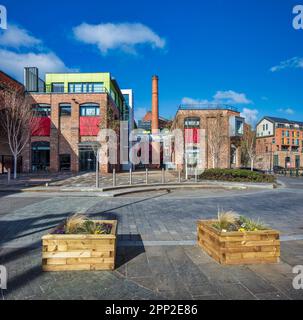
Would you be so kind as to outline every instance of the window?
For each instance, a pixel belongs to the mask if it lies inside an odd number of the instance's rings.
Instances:
[[[100,114],[100,108],[98,104],[85,104],[80,106],[80,116],[85,117],[95,116],[99,116]]]
[[[47,104],[36,104],[34,105],[33,106],[33,110],[35,114],[35,117],[49,117],[51,114],[51,106]]]
[[[71,104],[60,104],[59,109],[60,107],[60,116],[71,116]]]
[[[186,129],[194,128],[199,129],[200,127],[200,118],[186,118],[184,124]]]
[[[274,167],[278,167],[279,165],[279,156],[278,155],[274,155],[274,161],[273,159],[274,165]]]
[[[52,92],[55,93],[64,93],[64,83],[52,83]]]
[[[59,156],[60,166],[60,171],[70,171],[71,167],[71,158],[70,154],[64,154]]]
[[[243,121],[239,120],[236,120],[236,134],[241,135],[243,134],[244,129],[244,125]]]
[[[283,129],[282,131],[282,137],[286,136],[285,135],[285,131]]]
[[[276,142],[275,138],[272,139],[272,144],[275,144]]]
[[[286,137],[289,137],[290,135],[288,129],[286,132]]]
[[[296,139],[296,143],[295,143],[298,147],[299,145],[299,139]]]
[[[101,83],[69,83],[69,87],[68,85],[69,91],[71,93],[100,93],[104,92],[104,83],[100,82]]]
[[[266,130],[268,130],[268,124],[266,124]]]

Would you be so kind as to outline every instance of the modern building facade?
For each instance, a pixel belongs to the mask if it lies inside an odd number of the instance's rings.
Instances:
[[[25,72],[25,86],[31,97],[31,102],[36,111],[38,124],[34,126],[39,128],[33,132],[31,140],[23,154],[23,172],[47,171],[54,172],[66,171],[79,172],[96,171],[96,155],[97,137],[101,129],[114,129],[120,138],[119,125],[121,120],[128,119],[129,113],[129,106],[126,102],[117,82],[109,73],[49,73],[45,75],[44,90],[41,90],[41,81],[37,72],[30,69]],[[108,173],[114,168],[119,172],[121,165],[102,164],[100,168],[101,172]],[[117,150],[117,159],[119,164],[119,150]]]
[[[191,105],[181,105],[178,110],[172,125],[172,130],[177,129],[182,129],[184,140],[184,163],[180,168],[192,173],[200,169],[199,159],[204,159],[203,165],[205,169],[216,167],[221,168],[237,168],[241,166],[241,142],[243,137],[245,120],[241,117],[239,112],[233,107],[225,105],[218,105],[195,104]],[[211,132],[214,128],[215,121],[220,121],[219,131],[217,135],[220,146],[219,153],[216,166],[214,160],[211,151],[210,140]],[[200,133],[202,129],[204,133],[204,137],[205,141],[200,141]],[[201,145],[204,145],[204,150],[201,150]],[[200,154],[201,151],[205,154]]]
[[[274,117],[264,117],[257,125],[256,129],[257,141],[256,145],[257,157],[257,167],[264,170],[271,170],[280,168],[291,169],[298,169],[302,167],[303,151],[303,122],[293,121],[287,119]]]

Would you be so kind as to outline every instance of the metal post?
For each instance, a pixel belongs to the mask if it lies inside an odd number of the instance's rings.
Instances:
[[[116,169],[113,169],[113,187],[116,187]]]
[[[195,172],[195,183],[199,182],[198,181],[198,171],[196,167]]]
[[[163,167],[162,172],[162,184],[165,184],[165,170]]]
[[[99,183],[99,152],[97,152],[96,159],[96,187],[98,190],[100,186]]]
[[[178,182],[181,183],[181,171],[179,168],[178,175]]]
[[[132,169],[130,169],[130,173],[129,180],[130,185],[134,184],[133,183],[132,179],[133,181],[132,176]]]
[[[11,170],[9,167],[8,172],[8,184],[10,184],[11,178]]]
[[[148,168],[146,168],[146,184],[147,186],[149,182],[148,179]]]

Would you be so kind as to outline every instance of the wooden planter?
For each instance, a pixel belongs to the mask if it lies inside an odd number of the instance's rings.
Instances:
[[[198,221],[198,244],[214,259],[221,264],[230,265],[262,264],[277,263],[280,261],[280,235],[278,231],[272,230],[248,232],[221,232],[211,226],[215,221],[207,220],[209,221]]]
[[[49,234],[43,237],[42,238],[43,245],[42,262],[43,271],[73,271],[88,270],[92,271],[103,270],[115,270],[115,262],[117,238],[116,234],[117,230],[117,221],[94,221],[100,223],[112,224],[112,230],[110,235],[67,235]]]

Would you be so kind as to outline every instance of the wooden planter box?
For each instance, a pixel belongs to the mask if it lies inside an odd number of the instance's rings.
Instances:
[[[278,231],[272,230],[248,232],[221,232],[211,226],[215,221],[207,220],[207,221],[198,221],[198,244],[214,259],[221,264],[230,265],[262,264],[277,263],[280,261],[280,235]]]
[[[77,271],[88,270],[92,271],[103,270],[115,270],[115,262],[117,238],[116,234],[117,230],[117,221],[94,221],[100,223],[113,224],[111,234],[107,235],[67,235],[49,234],[43,237],[42,238],[43,245],[42,262],[43,271]]]

